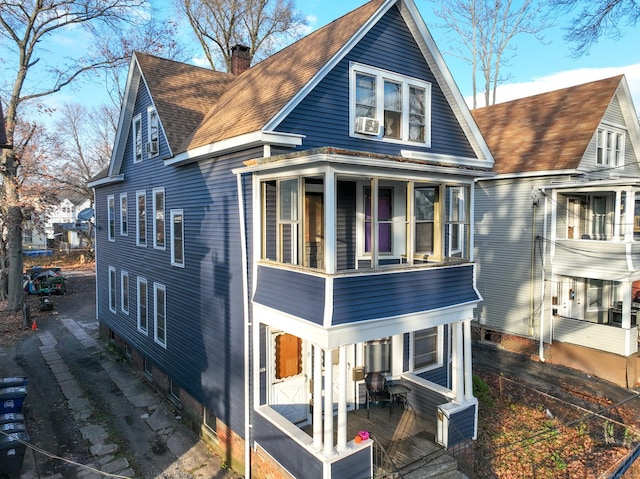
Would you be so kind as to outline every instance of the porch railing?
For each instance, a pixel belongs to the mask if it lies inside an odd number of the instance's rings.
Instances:
[[[373,436],[373,479],[395,479],[403,477],[396,465],[383,446]]]

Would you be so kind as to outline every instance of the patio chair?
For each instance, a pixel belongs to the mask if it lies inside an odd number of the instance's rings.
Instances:
[[[376,372],[372,372],[367,375],[365,379],[366,387],[366,395],[367,417],[369,419],[369,410],[371,402],[381,402],[384,408],[386,403],[390,403],[390,395],[386,386],[386,379],[383,374]]]

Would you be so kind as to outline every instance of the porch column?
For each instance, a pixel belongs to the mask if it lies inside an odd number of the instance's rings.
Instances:
[[[453,350],[454,354],[453,359],[453,387],[455,395],[455,400],[460,403],[463,401],[464,395],[464,375],[463,326],[462,321],[458,321],[454,323],[453,336],[453,343],[454,345]]]
[[[332,350],[325,350],[324,354],[325,358],[324,367],[325,372],[324,381],[324,454],[328,456],[334,454],[333,441],[333,375],[332,354]]]
[[[347,369],[346,346],[340,346],[339,349],[338,379],[339,383],[338,415],[337,448],[338,451],[343,451],[347,449]]]
[[[465,381],[464,390],[464,397],[466,401],[472,400],[473,396],[472,371],[472,353],[471,330],[471,318],[464,320],[464,377]]]
[[[618,241],[621,237],[621,232],[623,236],[626,230],[626,226],[621,224],[621,219],[619,214],[616,214],[614,218],[614,226],[613,237],[614,241]],[[615,203],[614,207],[616,212],[621,212],[622,196],[622,191],[615,191]]]
[[[625,227],[625,234],[624,239],[629,242],[634,240],[635,218],[634,219],[635,211],[635,191],[629,189],[626,193],[625,218],[624,217]]]
[[[322,349],[315,344],[313,347],[314,354],[313,373],[313,447],[317,450],[321,450],[323,445],[322,436],[323,429],[322,416],[323,407],[322,392]]]

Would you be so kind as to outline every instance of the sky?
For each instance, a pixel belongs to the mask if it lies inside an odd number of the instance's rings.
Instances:
[[[588,54],[575,59],[571,54],[571,44],[562,39],[570,16],[560,14],[556,24],[544,32],[544,44],[529,35],[516,36],[511,43],[516,49],[509,65],[502,69],[508,76],[498,90],[497,101],[500,102],[579,84],[624,73],[631,91],[636,111],[640,110],[640,28],[623,30],[623,35],[618,41],[602,37],[592,48]],[[471,73],[469,65],[447,53],[451,33],[440,27],[443,21],[433,14],[434,2],[425,0],[414,0],[445,60],[462,94],[470,105],[472,96]],[[297,0],[298,8],[308,21],[310,30],[319,28],[363,4],[367,0]],[[86,84],[83,88],[73,91],[68,89],[47,100],[54,109],[65,102],[79,102],[90,106],[109,101],[98,85]],[[56,39],[60,48],[50,48],[54,55],[58,51],[68,52],[82,43],[64,37]],[[158,7],[171,4],[166,0],[152,0]],[[480,93],[478,102],[484,101]]]

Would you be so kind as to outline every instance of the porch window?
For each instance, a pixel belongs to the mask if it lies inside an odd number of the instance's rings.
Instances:
[[[594,239],[606,239],[607,231],[606,225],[607,211],[607,198],[603,196],[596,196],[592,198],[592,235]]]
[[[378,220],[378,248],[378,252],[388,253],[392,252],[392,244],[393,196],[391,188],[378,188],[378,206],[377,210]],[[365,252],[370,254],[372,242],[372,203],[371,188],[365,188],[364,195],[365,221]]]
[[[447,256],[452,257],[465,257],[467,250],[465,247],[467,243],[467,233],[470,227],[468,211],[466,207],[468,192],[467,188],[456,186],[456,187],[446,187],[447,204],[446,219],[446,232]]]
[[[289,377],[296,376],[302,372],[302,342],[301,338],[285,333],[276,336],[275,341],[275,379],[283,379]]]
[[[411,360],[411,371],[418,372],[434,365],[440,364],[442,361],[439,337],[439,327],[432,327],[411,333],[410,342],[410,352],[409,356]]]
[[[604,302],[603,300],[604,292],[604,281],[599,279],[588,279],[587,298],[587,311],[598,311],[602,310]]]
[[[300,257],[299,253],[300,248],[299,189],[299,178],[268,181],[263,182],[263,223],[264,227],[262,255],[263,259],[269,259],[288,264],[299,265]]]
[[[634,212],[633,235],[634,240],[639,241],[640,239],[640,199],[635,199]]]
[[[429,255],[434,253],[436,206],[438,202],[438,189],[435,187],[420,187],[416,186],[414,192],[415,231],[415,253],[421,255]]]

